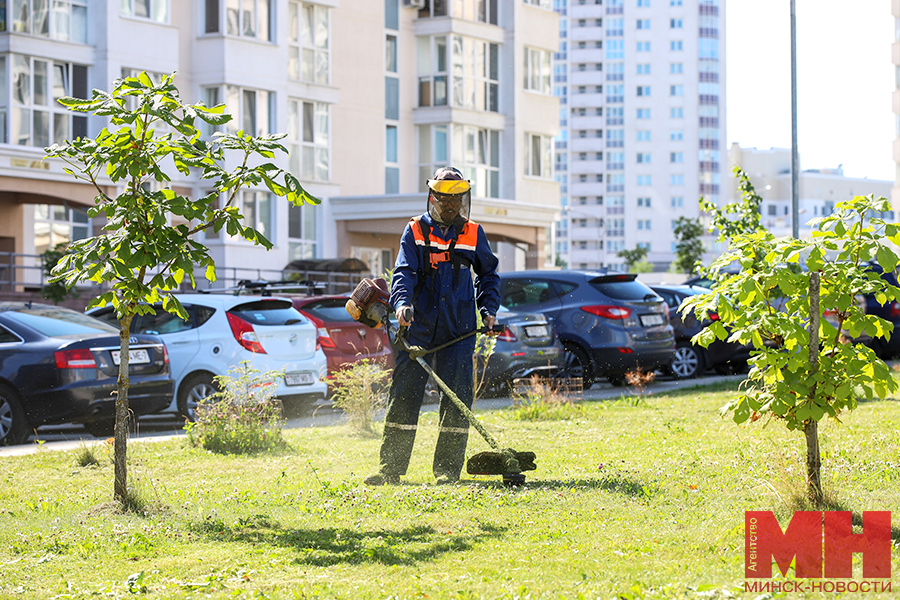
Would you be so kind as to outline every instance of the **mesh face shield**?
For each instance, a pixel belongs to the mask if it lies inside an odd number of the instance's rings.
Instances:
[[[469,182],[465,180],[448,179],[446,180],[428,180],[429,193],[427,210],[432,219],[442,225],[460,225],[468,221],[470,215],[471,201],[471,190]]]

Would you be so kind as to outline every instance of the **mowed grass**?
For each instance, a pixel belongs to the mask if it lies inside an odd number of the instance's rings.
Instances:
[[[402,485],[368,489],[359,482],[376,466],[378,439],[354,437],[345,426],[287,431],[291,451],[276,455],[221,456],[188,447],[183,440],[130,444],[130,477],[148,507],[145,514],[122,513],[110,504],[113,473],[104,445],[99,446],[100,466],[78,466],[79,452],[40,452],[31,456],[0,459],[0,598],[75,598],[104,597],[193,598],[754,598],[759,594],[743,591],[744,510],[774,510],[784,527],[803,493],[804,438],[775,423],[738,427],[716,413],[729,395],[728,384],[664,395],[585,403],[585,414],[576,420],[527,422],[511,420],[509,410],[480,413],[505,445],[537,452],[538,467],[520,492],[504,488],[497,477],[467,478],[459,486],[434,486],[430,470],[437,425],[434,413],[423,415],[410,472]],[[900,403],[890,400],[864,403],[840,424],[830,422],[821,427],[825,485],[833,500],[847,510],[895,510],[900,498]],[[487,448],[473,430],[469,453]],[[896,572],[900,551],[895,537],[891,552]],[[857,554],[855,580],[863,580]],[[865,597],[895,597],[889,592]]]

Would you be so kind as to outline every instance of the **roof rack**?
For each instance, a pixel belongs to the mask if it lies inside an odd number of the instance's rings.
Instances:
[[[236,286],[216,289],[198,290],[198,292],[206,294],[229,294],[237,296],[244,294],[257,294],[265,297],[279,293],[300,292],[311,296],[322,295],[327,285],[323,282],[319,282],[308,280],[285,280],[274,282],[263,280],[240,280]]]

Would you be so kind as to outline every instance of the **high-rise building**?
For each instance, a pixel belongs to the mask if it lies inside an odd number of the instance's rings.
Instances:
[[[618,252],[640,246],[649,249],[648,260],[656,270],[666,271],[674,257],[674,222],[681,216],[693,218],[699,215],[698,197],[718,203],[727,159],[725,151],[725,0],[553,0],[560,16],[560,45],[554,65],[555,94],[560,97],[560,132],[557,138],[555,162],[564,212],[556,227],[557,255],[571,268],[622,267]]]
[[[900,217],[900,195],[900,0],[892,0],[891,5],[892,14],[895,21],[895,37],[892,43],[892,62],[895,66],[896,76],[895,89],[893,93],[892,104],[892,110],[895,116],[895,138],[893,142],[893,159],[896,164],[895,182],[891,192],[891,204],[896,214]]]
[[[543,266],[547,261],[552,220],[559,209],[559,194],[552,167],[552,140],[558,129],[558,100],[551,91],[551,56],[558,46],[557,14],[537,0],[185,0],[62,0],[51,5],[45,0],[0,1],[0,216],[0,253],[37,254],[60,243],[100,232],[85,216],[96,191],[64,173],[60,160],[42,161],[44,146],[80,135],[94,135],[106,124],[103,119],[70,114],[54,101],[64,95],[89,98],[91,88],[109,89],[114,79],[147,71],[154,80],[176,71],[175,82],[187,102],[225,103],[234,120],[221,129],[263,133],[285,132],[288,154],[275,161],[295,174],[308,191],[324,200],[321,206],[290,207],[263,189],[244,191],[237,202],[245,218],[275,243],[270,252],[219,232],[198,234],[217,262],[221,282],[260,276],[272,279],[294,258],[363,257],[376,275],[392,265],[406,220],[425,211],[425,180],[438,166],[457,165],[473,183],[473,218],[482,224],[507,268]],[[208,191],[203,180],[181,176],[172,183],[183,193],[199,197]],[[108,193],[117,193],[111,181],[104,180]]]

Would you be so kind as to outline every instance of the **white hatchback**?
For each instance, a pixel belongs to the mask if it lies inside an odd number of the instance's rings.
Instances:
[[[326,396],[326,357],[317,343],[317,327],[293,307],[291,300],[273,297],[221,294],[176,294],[190,316],[187,322],[157,306],[156,314],[135,316],[131,329],[133,333],[152,333],[164,339],[170,355],[170,368],[175,385],[175,397],[165,412],[176,412],[192,419],[198,402],[216,391],[214,376],[223,375],[246,359],[261,372],[273,370],[283,371],[285,376],[278,380],[276,394],[286,406],[310,404]],[[118,325],[114,310],[110,306],[89,310],[91,316]]]

